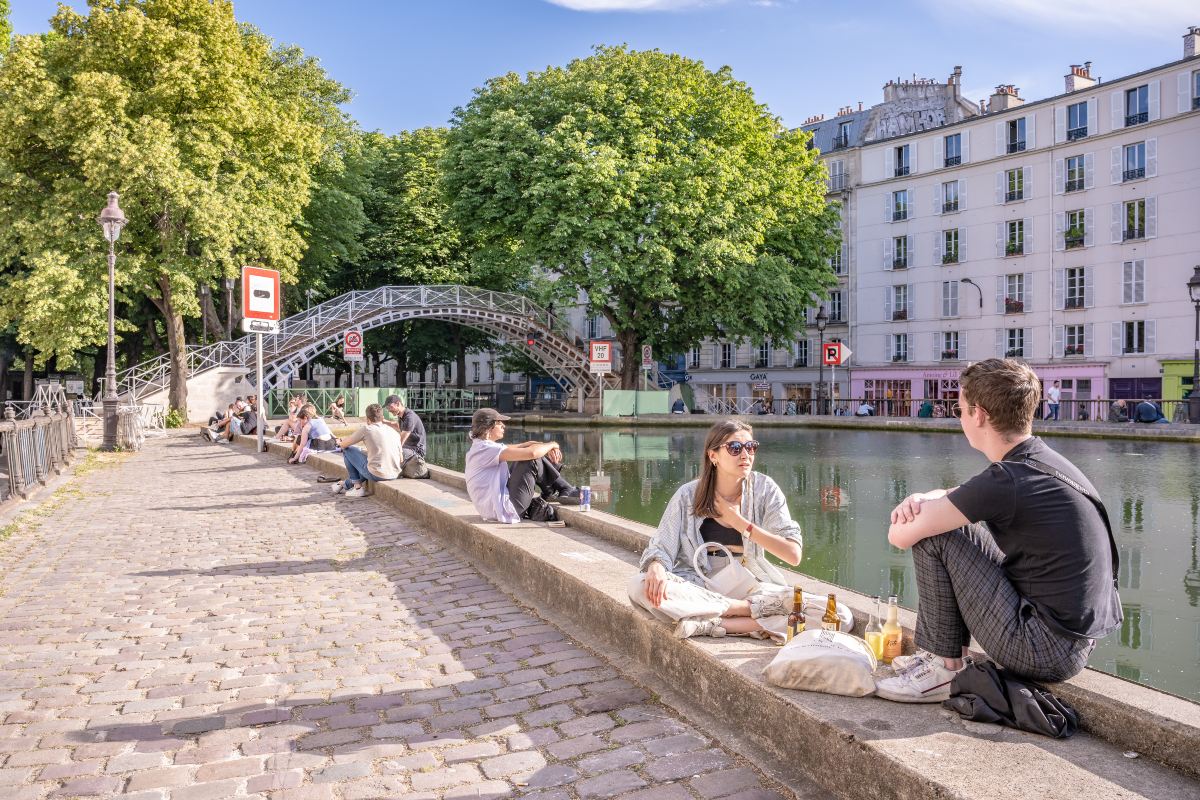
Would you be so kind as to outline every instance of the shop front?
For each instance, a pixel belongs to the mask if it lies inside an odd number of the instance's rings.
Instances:
[[[1107,412],[1106,404],[1094,402],[1104,398],[1105,377],[1105,364],[1029,364],[1041,380],[1043,398],[1057,379],[1061,394],[1059,419],[1080,421],[1104,419]],[[1041,419],[1049,414],[1048,403],[1042,402],[1035,417]]]
[[[874,369],[855,369],[851,383],[851,395],[855,400],[862,399],[874,408],[877,416],[944,416],[949,413],[951,404],[958,398],[958,380],[960,369],[902,368]]]
[[[1192,359],[1178,359],[1161,361],[1162,371],[1162,391],[1161,398],[1168,401],[1187,399],[1190,395],[1193,388],[1194,368],[1194,363]]]

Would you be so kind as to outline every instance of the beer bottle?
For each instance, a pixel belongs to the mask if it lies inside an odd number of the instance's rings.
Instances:
[[[874,655],[877,661],[881,661],[883,654],[883,634],[880,623],[880,613],[881,599],[878,595],[873,600],[873,609],[864,633],[864,638]]]
[[[822,618],[821,626],[823,630],[841,631],[841,620],[837,613],[836,601],[836,597],[834,593],[829,593],[825,612]]]
[[[792,610],[787,619],[787,640],[790,641],[805,630],[805,618],[803,608],[803,595],[801,586],[794,586],[793,605]]]
[[[890,596],[888,600],[887,618],[882,627],[883,637],[883,662],[890,665],[893,659],[902,654],[902,630],[898,620],[898,596]]]

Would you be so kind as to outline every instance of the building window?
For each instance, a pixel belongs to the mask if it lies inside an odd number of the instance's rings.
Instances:
[[[944,136],[944,167],[950,167],[961,164],[961,134],[955,134]]]
[[[701,347],[697,346],[690,348],[688,361],[689,363],[689,369],[696,369],[700,368]]]
[[[730,343],[721,343],[720,358],[720,368],[727,369],[734,367],[734,346]]]
[[[943,281],[942,286],[942,316],[948,318],[959,316],[959,281],[955,280]]]
[[[1081,356],[1085,354],[1085,326],[1081,324],[1065,326],[1065,345],[1064,356]]]
[[[892,217],[893,221],[900,221],[908,219],[909,205],[908,190],[900,190],[892,193]]]
[[[1025,311],[1024,305],[1026,297],[1025,292],[1025,281],[1023,273],[1015,273],[1005,275],[1005,294],[1004,301],[1005,313],[1021,313]]]
[[[829,161],[830,186],[830,190],[835,192],[844,190],[846,187],[846,180],[845,165],[844,161],[839,159]]]
[[[1146,146],[1144,141],[1124,146],[1124,160],[1123,181],[1129,181],[1144,178],[1146,173]]]
[[[1192,78],[1193,93],[1192,98],[1192,110],[1200,109],[1200,70],[1193,73]]]
[[[807,367],[809,363],[809,342],[805,339],[799,339],[794,342],[793,352],[794,360],[793,367]]]
[[[1129,201],[1124,204],[1125,209],[1124,220],[1123,240],[1144,239],[1146,234],[1146,202],[1144,198],[1139,200]]]
[[[771,347],[770,342],[765,342],[758,345],[755,363],[755,368],[765,368],[770,366],[770,357]]]
[[[1083,267],[1065,269],[1065,309],[1081,309],[1085,307],[1086,271]]]
[[[943,248],[942,263],[945,264],[959,263],[959,230],[955,228],[943,230]]]
[[[1026,122],[1025,118],[1017,118],[1019,119],[1010,120],[1007,125],[1007,153],[1014,153],[1024,151],[1026,146]]]
[[[959,358],[959,331],[944,331],[941,335],[941,360],[953,360]]]
[[[1066,158],[1066,176],[1065,191],[1069,192],[1082,191],[1085,187],[1085,157],[1083,155]]]
[[[600,315],[593,315],[588,318],[587,327],[589,339],[595,339],[599,338],[600,319]]]
[[[833,145],[835,149],[848,147],[850,143],[851,127],[851,121],[840,122],[838,128],[838,133],[834,140]]]
[[[1144,123],[1148,121],[1148,110],[1149,88],[1147,84],[1125,91],[1125,127]]]
[[[1123,339],[1122,354],[1139,354],[1145,352],[1145,325],[1144,321],[1138,320],[1133,321],[1127,321],[1123,323]]]
[[[843,274],[843,251],[844,245],[840,241],[830,259],[830,267],[832,272],[838,275]]]
[[[943,183],[942,188],[943,198],[942,213],[953,213],[959,211],[959,189],[958,180]]]
[[[908,334],[894,334],[892,337],[892,356],[891,360],[894,362],[902,362],[908,360]]]
[[[1086,137],[1088,133],[1087,101],[1082,101],[1068,106],[1067,111],[1067,141],[1072,141]]]
[[[893,237],[893,269],[906,269],[908,266],[908,243],[907,236]]]
[[[1014,358],[1024,358],[1024,328],[1011,328],[1006,330],[1006,348],[1005,357]]]
[[[901,177],[910,174],[910,149],[909,145],[902,145],[894,148],[894,157],[895,161],[894,170],[894,177]]]
[[[1123,261],[1122,276],[1122,304],[1138,304],[1145,303],[1145,260]]]
[[[841,291],[831,291],[829,299],[829,322],[843,322],[842,308],[843,304],[843,296]]]
[[[892,321],[898,321],[907,320],[909,307],[908,289],[907,285],[898,285],[892,287],[892,296],[893,300],[892,311]]]
[[[474,362],[473,367],[473,382],[478,383],[481,381],[481,364],[478,362]]]
[[[1024,199],[1024,170],[1021,168],[1006,170],[1006,183],[1007,189],[1005,199],[1006,202],[1012,202]]]
[[[1012,220],[1007,223],[1006,227],[1007,233],[1005,245],[1005,256],[1024,255],[1024,227],[1023,220]]]
[[[1066,250],[1083,247],[1086,239],[1086,215],[1083,209],[1066,212],[1067,227],[1064,233],[1064,244]]]

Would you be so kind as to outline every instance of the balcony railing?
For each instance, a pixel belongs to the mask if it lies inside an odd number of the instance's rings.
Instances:
[[[892,357],[892,362],[904,362],[908,360],[906,354],[894,354]]]
[[[941,360],[954,360],[958,359],[958,350],[943,350],[941,353]]]
[[[959,204],[957,200],[953,201],[943,202],[943,213],[956,213],[959,209]]]
[[[1141,239],[1145,239],[1145,230],[1142,228],[1126,228],[1123,232],[1123,241]]]
[[[907,262],[907,257],[903,258],[897,258],[893,259],[893,269],[895,270],[906,269],[908,265]]]
[[[1088,129],[1085,125],[1084,127],[1080,127],[1068,129],[1067,134],[1067,141],[1075,141],[1084,138],[1088,135]]]
[[[834,137],[832,146],[835,149],[845,148],[849,146],[849,135],[839,135]]]
[[[947,156],[944,160],[944,166],[947,167],[957,166],[961,164],[961,156]]]
[[[1141,167],[1137,168],[1124,170],[1123,175],[1123,181],[1128,181],[1141,179],[1145,177],[1145,167]]]
[[[910,171],[910,167],[906,165],[902,166],[896,166],[894,172],[894,177],[901,177],[909,175]]]
[[[1006,202],[1012,202],[1023,199],[1023,190],[1011,190],[1006,193]]]
[[[957,251],[949,251],[943,254],[942,259],[942,264],[951,264],[958,263],[959,259]]]
[[[1074,179],[1068,179],[1065,184],[1065,191],[1068,192],[1082,191],[1085,187],[1085,180],[1082,178],[1078,178]]]
[[[1084,308],[1084,299],[1081,297],[1068,297],[1065,301],[1064,309],[1080,309]]]
[[[844,174],[830,175],[830,191],[843,191],[846,187],[846,175]]]
[[[1006,314],[1024,313],[1024,304],[1022,300],[1018,300],[1006,298],[1004,304]]]
[[[1083,234],[1073,235],[1068,234],[1065,238],[1065,249],[1075,249],[1084,247],[1085,243],[1085,237]]]
[[[1200,97],[1195,97],[1192,101],[1192,110],[1200,109]]]
[[[1024,151],[1026,148],[1026,142],[1023,140],[1019,141],[1009,141],[1007,145],[1007,153],[1011,154]]]
[[[1069,345],[1065,347],[1064,354],[1066,356],[1081,356],[1085,354],[1085,349],[1083,345]]]
[[[1125,116],[1125,126],[1128,127],[1148,122],[1148,112],[1141,112],[1139,113]]]
[[[903,210],[895,210],[892,217],[893,221],[902,221],[907,219],[907,209]]]
[[[1018,348],[1014,348],[1008,349],[1005,353],[1005,358],[1023,358],[1023,347]]]
[[[1005,254],[1007,256],[1016,256],[1024,254],[1023,243],[1021,242],[1010,242],[1006,243]]]
[[[892,321],[906,321],[908,317],[907,309],[897,309],[892,312]]]

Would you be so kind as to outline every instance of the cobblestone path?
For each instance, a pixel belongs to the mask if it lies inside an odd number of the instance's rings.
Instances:
[[[393,511],[370,500],[333,500],[309,469],[283,465],[232,446],[203,445],[195,435],[150,442],[143,452],[73,480],[66,496],[0,546],[0,799],[101,796],[195,800],[210,798],[495,798],[519,794],[551,800],[603,798],[773,800],[760,775],[624,678],[621,673],[494,587],[467,562]]]

